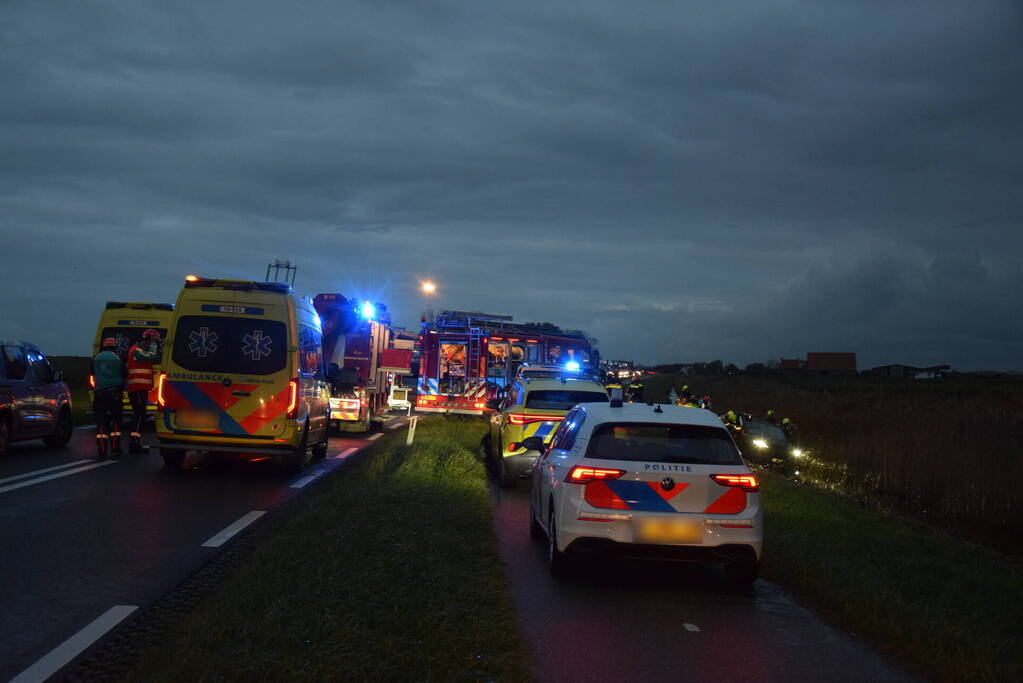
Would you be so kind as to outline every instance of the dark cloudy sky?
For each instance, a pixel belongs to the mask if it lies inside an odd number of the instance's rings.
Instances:
[[[423,307],[417,281],[432,276],[441,287],[435,308],[476,309],[585,329],[600,340],[603,356],[653,362],[720,359],[742,363],[825,350],[859,352],[860,365],[950,363],[961,368],[1023,368],[1023,16],[1018,2],[860,1],[691,2],[338,2],[52,2],[3,0],[0,14],[0,334],[34,341],[49,353],[86,353],[106,299],[174,301],[184,274],[262,278],[269,258],[298,262],[301,292],[335,291],[388,302],[401,323],[414,325]]]

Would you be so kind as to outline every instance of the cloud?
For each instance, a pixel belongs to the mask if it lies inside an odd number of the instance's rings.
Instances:
[[[424,307],[416,281],[431,275],[442,288],[433,306],[484,310],[585,329],[600,338],[604,355],[653,362],[721,358],[741,363],[814,350],[856,350],[863,364],[934,361],[972,367],[1019,367],[1021,331],[1012,310],[1023,232],[1021,103],[1020,9],[1013,3],[910,2],[897,5],[776,1],[730,5],[596,2],[523,4],[304,2],[289,8],[268,2],[158,4],[110,1],[60,6],[15,1],[0,8],[0,83],[0,228],[8,251],[0,294],[0,332],[25,336],[58,353],[84,352],[105,299],[173,300],[184,272],[259,278],[274,257],[299,263],[299,289],[373,295],[413,325]]]

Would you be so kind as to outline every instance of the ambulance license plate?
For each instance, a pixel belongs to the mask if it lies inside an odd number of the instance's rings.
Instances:
[[[178,427],[187,429],[202,430],[213,430],[217,428],[218,424],[218,418],[217,414],[211,411],[188,409],[179,409],[176,414],[176,423]]]
[[[695,544],[702,543],[702,526],[692,522],[659,518],[653,519],[637,520],[634,527],[634,541],[644,543],[679,544]]]

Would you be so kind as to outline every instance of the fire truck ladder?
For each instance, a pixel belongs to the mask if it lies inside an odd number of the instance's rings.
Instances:
[[[480,343],[482,335],[482,330],[478,327],[470,327],[469,332],[469,342],[467,352],[467,366],[466,379],[471,380],[480,377],[479,371],[480,353]]]

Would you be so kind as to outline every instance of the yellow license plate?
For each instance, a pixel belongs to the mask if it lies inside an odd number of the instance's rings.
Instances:
[[[176,416],[176,423],[178,427],[186,429],[203,430],[213,430],[217,428],[218,424],[218,418],[217,414],[211,411],[207,411],[190,409],[178,409]]]
[[[702,542],[702,525],[686,521],[658,518],[659,519],[638,520],[634,526],[636,542],[649,543],[697,544]]]

